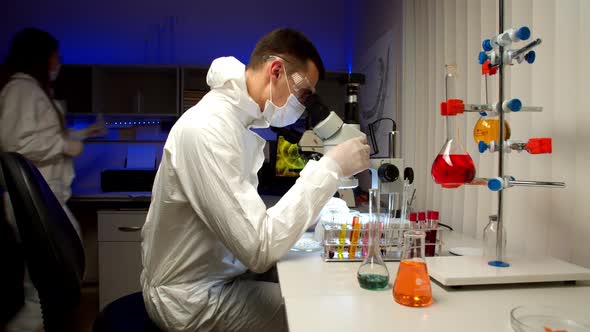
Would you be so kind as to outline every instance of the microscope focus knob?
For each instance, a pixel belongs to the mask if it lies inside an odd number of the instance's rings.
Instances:
[[[404,180],[408,180],[410,185],[411,184],[414,182],[414,173],[412,168],[410,167],[406,167],[404,170]]]
[[[379,179],[383,182],[393,182],[397,180],[399,178],[400,174],[399,170],[396,166],[392,164],[387,163],[379,166],[378,171],[378,175]]]

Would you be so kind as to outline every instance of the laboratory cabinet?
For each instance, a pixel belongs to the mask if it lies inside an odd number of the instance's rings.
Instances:
[[[155,116],[160,115],[178,115],[180,108],[180,68],[176,66],[108,65],[64,65],[54,85],[55,98],[68,114],[143,115]],[[204,74],[199,79],[205,82]]]
[[[183,113],[193,106],[197,104],[201,99],[210,89],[206,82],[206,76],[209,69],[205,67],[181,67],[181,83],[180,87],[181,95],[181,112]]]
[[[60,103],[68,114],[76,115],[103,114],[107,116],[160,116],[179,116],[200,101],[203,96],[210,90],[206,80],[209,67],[193,66],[106,65],[80,65],[64,64],[54,85],[55,97]],[[316,87],[324,102],[328,106],[342,117],[345,98],[344,83],[348,74],[339,72],[327,72],[324,80],[318,82]]]
[[[94,66],[93,71],[92,83],[93,105],[94,113],[115,114],[178,114],[178,85],[179,75],[177,67],[135,66]]]
[[[56,81],[54,83],[54,91],[55,99],[61,101],[61,105],[66,113],[93,113],[92,78],[92,66],[84,65],[64,65],[61,69]]]
[[[122,210],[98,210],[98,244],[99,278],[99,306],[100,310],[113,301],[125,295],[141,291],[140,276],[142,270],[141,247],[141,230],[147,215],[146,209],[128,211]]]

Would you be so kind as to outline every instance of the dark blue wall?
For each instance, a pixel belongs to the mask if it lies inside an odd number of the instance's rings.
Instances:
[[[126,0],[93,0],[89,1],[71,0],[44,1],[39,0],[18,0],[4,7],[0,27],[0,52],[4,54],[13,33],[25,26],[35,26],[53,33],[61,42],[64,63],[127,64],[176,64],[209,65],[212,59],[220,56],[233,55],[245,62],[258,39],[272,29],[283,26],[295,28],[303,32],[316,44],[329,70],[348,70],[351,65],[354,35],[357,30],[355,17],[359,0],[310,0],[277,2],[269,0],[257,1],[234,1],[212,0],[208,1],[182,0],[154,1]]]

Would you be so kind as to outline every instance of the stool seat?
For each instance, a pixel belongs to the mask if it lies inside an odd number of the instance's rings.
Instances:
[[[143,300],[142,292],[137,292],[120,298],[107,305],[99,315],[95,321],[93,327],[93,332],[126,332],[130,331],[145,332],[162,332],[150,319],[145,308]]]

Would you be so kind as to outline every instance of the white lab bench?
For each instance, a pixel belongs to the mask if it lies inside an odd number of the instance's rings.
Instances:
[[[399,262],[387,262],[391,280],[389,289],[381,291],[372,291],[361,289],[355,277],[360,262],[324,262],[318,252],[291,252],[277,264],[281,289],[285,302],[290,332],[329,331],[450,331],[454,332],[491,331],[512,331],[510,324],[510,310],[519,305],[547,304],[561,306],[567,308],[584,308],[590,298],[590,282],[579,282],[575,285],[566,285],[562,283],[532,284],[489,286],[475,286],[456,288],[443,287],[432,281],[432,287],[434,302],[429,308],[413,308],[400,305],[393,300],[391,285],[395,279]],[[479,246],[479,241],[453,233],[445,233],[447,246]]]
[[[145,207],[122,209],[101,209],[97,211],[97,233],[99,304],[100,310],[113,301],[121,297],[141,290],[140,277],[142,269],[141,252],[141,229],[146,219],[151,193],[147,192],[138,192],[134,193],[95,193],[84,195],[76,195],[76,202],[96,203],[105,202],[110,204],[119,203],[123,206],[135,203],[145,204]],[[273,206],[280,197],[272,196],[261,196],[267,206]]]
[[[113,301],[121,297],[141,290],[139,278],[142,270],[141,251],[141,228],[146,220],[147,210],[130,211],[100,210],[98,214],[98,251],[99,273],[99,306],[100,310]]]

